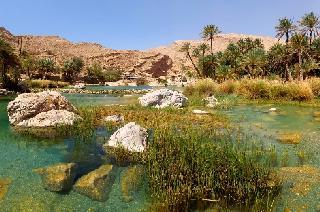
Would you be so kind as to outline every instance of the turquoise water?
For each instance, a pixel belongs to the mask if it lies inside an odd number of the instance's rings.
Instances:
[[[134,201],[127,203],[122,200],[122,195],[120,191],[120,178],[121,174],[125,168],[119,168],[117,171],[117,176],[108,200],[104,202],[93,201],[86,197],[72,191],[70,193],[62,195],[43,189],[40,177],[32,171],[33,169],[50,165],[60,162],[78,162],[83,171],[88,168],[93,169],[102,163],[101,158],[102,151],[99,144],[81,145],[77,144],[71,139],[37,139],[16,135],[10,128],[7,115],[6,108],[10,98],[6,98],[0,97],[0,174],[0,178],[10,178],[12,181],[8,192],[3,200],[0,200],[0,211],[86,211],[90,209],[95,209],[92,211],[137,211],[144,207],[145,201],[144,192],[138,192]],[[97,134],[102,142],[108,135],[101,132]]]
[[[120,177],[125,168],[118,168],[117,176],[108,200],[104,202],[96,202],[73,191],[63,195],[47,191],[42,187],[40,177],[32,171],[33,169],[54,164],[60,162],[78,162],[83,172],[87,172],[106,162],[101,159],[102,154],[101,145],[110,135],[103,129],[97,129],[97,144],[80,144],[71,139],[37,139],[16,134],[10,129],[6,109],[8,102],[14,98],[0,96],[0,178],[9,178],[13,180],[9,190],[4,199],[0,203],[0,211],[86,211],[90,209],[94,211],[137,211],[145,207],[147,198],[143,189],[136,194],[134,201],[127,203],[123,201],[120,189]],[[236,125],[249,135],[265,144],[276,148],[283,162],[278,166],[298,166],[303,165],[298,161],[297,153],[302,151],[311,158],[304,160],[304,164],[320,168],[320,159],[319,155],[320,145],[319,131],[320,127],[320,122],[313,116],[314,112],[320,112],[319,108],[279,105],[240,105],[228,110],[219,111],[230,117]],[[307,195],[299,196],[290,191],[292,184],[288,183],[284,188],[281,196],[276,204],[279,211],[286,207],[297,208],[307,204],[310,211],[319,210],[320,194],[320,188],[319,183],[312,184],[311,191]],[[71,94],[64,94],[72,103],[78,106],[88,106],[112,104],[131,104],[137,102],[137,96],[126,96]],[[276,140],[278,133],[301,133],[302,141],[298,144],[282,144]],[[267,112],[270,107],[276,107],[278,112],[271,113]]]

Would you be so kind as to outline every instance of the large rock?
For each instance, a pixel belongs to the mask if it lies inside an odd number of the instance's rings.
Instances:
[[[51,166],[43,168],[36,169],[33,171],[37,173],[41,176],[43,185],[45,189],[56,192],[67,191],[71,190],[76,174],[77,168],[77,164],[73,163],[62,163]]]
[[[102,166],[95,170],[83,176],[78,180],[74,186],[75,191],[90,198],[94,200],[103,201],[107,199],[109,193],[110,193],[112,185],[114,178],[112,174],[113,166],[114,165],[102,165]]]
[[[111,136],[109,141],[104,145],[105,150],[109,147],[121,147],[131,152],[142,152],[146,149],[147,143],[147,139],[148,133],[147,135],[147,130],[138,125],[133,122],[130,122],[123,127],[119,129]]]
[[[64,110],[51,110],[47,112],[42,112],[38,114],[34,117],[26,120],[24,120],[18,123],[17,126],[22,127],[49,127],[63,125],[73,125],[75,121],[81,119],[79,115],[75,114],[75,113]]]
[[[36,125],[55,126],[57,123],[62,124],[69,124],[74,122],[79,116],[69,114],[76,112],[76,108],[64,97],[60,93],[53,91],[45,91],[38,93],[29,93],[21,94],[14,100],[9,103],[7,108],[10,124],[14,125],[25,126],[38,126]],[[53,118],[53,115],[59,115],[60,118],[55,118],[57,119],[52,121],[48,120],[42,120],[45,118]],[[64,120],[62,119],[61,115],[67,115],[67,118]],[[36,120],[40,120],[40,124],[36,124]],[[47,115],[43,113],[50,111]],[[73,121],[69,120],[73,117]],[[53,125],[48,125],[49,122]]]
[[[143,106],[152,106],[158,108],[162,108],[170,106],[177,107],[181,107],[185,106],[188,100],[188,98],[186,97],[181,93],[177,91],[173,91],[168,89],[161,89],[154,91],[150,92],[139,98],[140,104]]]

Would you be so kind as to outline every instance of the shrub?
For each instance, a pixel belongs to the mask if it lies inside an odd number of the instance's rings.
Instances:
[[[198,80],[197,82],[191,85],[186,86],[184,92],[187,95],[207,96],[211,94],[214,94],[217,90],[217,84],[211,79],[207,78],[207,79]]]
[[[307,80],[308,83],[315,97],[320,97],[320,78],[314,78]]]
[[[266,81],[260,80],[241,80],[240,83],[237,93],[246,97],[246,98],[253,99],[270,99],[271,95],[270,85]]]
[[[43,89],[52,88],[61,88],[65,87],[69,85],[69,83],[65,82],[56,81],[46,80],[27,80],[23,82],[30,88],[39,88]]]
[[[237,81],[229,80],[224,82],[223,82],[219,84],[217,89],[219,93],[224,94],[231,94],[235,93],[239,86],[239,83]]]
[[[136,80],[136,85],[140,86],[141,85],[146,85],[147,84],[147,80],[144,78],[139,78],[137,79]]]
[[[120,80],[121,78],[122,71],[118,69],[109,69],[105,71],[104,76],[105,81],[110,82],[115,82]]]
[[[88,67],[87,70],[87,76],[85,77],[85,81],[88,83],[98,83],[103,82],[105,81],[105,77],[103,72],[103,68],[98,64],[93,64],[93,65]]]

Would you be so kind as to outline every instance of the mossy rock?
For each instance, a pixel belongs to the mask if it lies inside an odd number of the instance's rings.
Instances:
[[[287,144],[299,144],[301,140],[301,134],[299,133],[282,133],[278,135],[277,140],[282,143]]]
[[[2,200],[5,196],[9,189],[10,183],[11,185],[12,180],[8,178],[0,178],[0,200]]]
[[[45,189],[56,192],[63,192],[71,190],[76,174],[77,168],[77,164],[73,163],[61,163],[55,165],[43,168],[36,169],[33,171],[37,173],[41,176],[43,185]]]
[[[109,194],[114,180],[114,176],[113,172],[114,168],[113,165],[102,165],[102,166],[95,170],[83,176],[78,180],[74,186],[75,191],[90,198],[94,200],[100,201],[104,201],[107,200]]]
[[[125,202],[129,202],[133,200],[133,193],[137,191],[141,185],[143,180],[144,173],[144,169],[142,166],[136,165],[137,166],[130,167],[123,172],[121,179],[121,186],[122,196]]]

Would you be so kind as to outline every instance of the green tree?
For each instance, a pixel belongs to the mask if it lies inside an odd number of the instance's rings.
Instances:
[[[51,74],[55,73],[56,69],[56,66],[54,61],[50,58],[41,58],[43,59],[39,59],[38,62],[37,66],[38,70],[39,70],[38,75],[39,78],[48,79],[51,75]]]
[[[309,45],[313,44],[312,43],[312,40],[317,36],[319,36],[320,25],[320,21],[319,16],[315,15],[315,13],[311,12],[312,13],[305,14],[302,18],[300,22],[300,24],[302,28],[304,34],[309,33]]]
[[[278,25],[275,28],[277,33],[276,37],[279,39],[280,39],[284,36],[285,36],[286,42],[286,44],[288,44],[290,37],[294,32],[296,28],[292,20],[285,17],[286,18],[279,19]]]
[[[300,34],[296,33],[298,34],[293,35],[290,40],[290,48],[292,53],[297,55],[298,59],[298,78],[299,80],[303,80],[303,66],[302,68],[303,60],[303,54],[305,54],[307,52],[308,48],[308,41],[307,37],[303,34]]]
[[[82,58],[77,57],[73,57],[73,58],[64,62],[63,69],[63,79],[68,82],[70,82],[74,81],[76,75],[80,73],[84,65],[84,60],[83,62]]]
[[[220,33],[221,33],[221,32],[217,26],[210,24],[212,25],[206,25],[203,29],[201,34],[203,39],[208,40],[210,40],[210,46],[211,54],[213,54],[213,42],[214,36]]]
[[[263,75],[263,69],[266,63],[266,54],[264,49],[260,48],[256,48],[251,50],[247,53],[244,56],[241,65],[242,63],[242,67],[247,71],[248,71],[248,74],[254,78],[255,78],[259,75]]]
[[[179,51],[182,52],[184,52],[185,53],[187,58],[189,59],[197,73],[198,76],[201,76],[201,72],[200,71],[193,60],[193,59],[190,52],[191,50],[191,46],[189,42],[187,42],[183,44]]]
[[[25,55],[25,56],[21,58],[21,66],[23,71],[28,77],[30,80],[32,77],[32,75],[36,69],[37,65],[37,61],[36,60],[33,56],[29,55]]]
[[[95,63],[87,68],[87,72],[86,81],[89,83],[98,83],[103,82],[105,81],[104,72],[103,74],[103,69],[99,64]]]
[[[0,62],[1,70],[0,77],[3,87],[12,90],[17,90],[20,77],[20,63],[18,57],[15,55],[14,50],[9,43],[4,40],[0,38]]]

